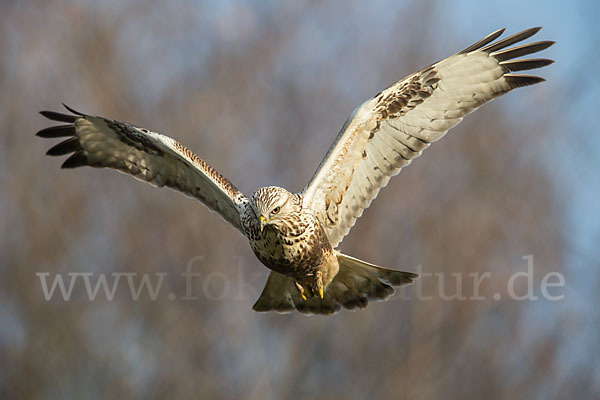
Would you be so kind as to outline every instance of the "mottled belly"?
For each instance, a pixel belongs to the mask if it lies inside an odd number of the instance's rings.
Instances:
[[[298,237],[291,240],[279,237],[275,232],[267,232],[264,238],[251,242],[251,246],[256,256],[266,267],[283,274],[293,276],[304,276],[314,273],[324,261],[324,256],[322,248],[310,248],[305,242],[304,238]]]

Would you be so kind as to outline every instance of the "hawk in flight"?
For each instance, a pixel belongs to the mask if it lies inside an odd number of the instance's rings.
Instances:
[[[312,178],[301,193],[292,193],[282,187],[262,187],[247,198],[227,179],[183,145],[171,138],[143,128],[101,117],[85,115],[65,106],[71,115],[42,110],[43,116],[66,124],[45,128],[36,134],[44,138],[68,137],[46,153],[52,156],[70,155],[61,168],[87,166],[112,168],[158,187],[167,186],[199,200],[247,237],[256,256],[271,272],[261,295],[253,307],[257,311],[290,311],[294,309],[304,313],[331,314],[342,308],[365,308],[369,300],[386,300],[394,291],[393,287],[411,283],[419,275],[379,267],[344,254],[336,249],[360,216],[390,179],[471,112],[487,102],[516,88],[543,82],[544,78],[515,72],[534,69],[551,64],[552,60],[540,58],[518,58],[547,48],[555,42],[543,41],[513,46],[537,33],[542,28],[532,28],[497,41],[505,29],[494,32],[462,51],[413,74],[394,84],[359,106],[349,117]]]

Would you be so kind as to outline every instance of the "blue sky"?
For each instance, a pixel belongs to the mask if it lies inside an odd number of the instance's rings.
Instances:
[[[580,332],[578,338],[570,338],[570,345],[563,348],[564,368],[568,368],[571,362],[587,357],[590,348],[596,340],[600,322],[595,311],[597,306],[599,281],[600,201],[600,133],[595,120],[600,102],[600,83],[591,68],[600,64],[600,32],[597,19],[600,14],[600,3],[592,1],[559,2],[499,1],[474,2],[465,0],[445,3],[447,7],[456,7],[462,11],[452,14],[465,20],[461,27],[467,35],[482,33],[491,28],[506,26],[512,31],[536,25],[544,26],[542,37],[557,41],[556,45],[548,51],[557,62],[544,73],[545,78],[561,81],[564,91],[555,94],[565,98],[562,116],[549,116],[561,124],[557,126],[559,142],[552,145],[556,155],[548,155],[547,161],[555,171],[562,194],[565,198],[565,228],[569,249],[566,268],[569,277],[566,295],[570,306],[590,316],[590,324]],[[539,306],[536,311],[542,316],[553,310]],[[484,15],[486,10],[493,10],[486,19],[470,17]]]

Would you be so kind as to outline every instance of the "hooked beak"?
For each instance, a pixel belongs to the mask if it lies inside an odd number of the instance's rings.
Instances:
[[[261,233],[263,231],[265,226],[268,222],[266,218],[262,215],[260,215],[259,220],[260,229]]]

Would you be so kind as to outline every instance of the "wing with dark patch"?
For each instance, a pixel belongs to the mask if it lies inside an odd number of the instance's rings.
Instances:
[[[68,124],[49,127],[38,132],[37,135],[44,138],[67,138],[50,149],[47,154],[53,156],[71,155],[62,163],[62,168],[74,168],[84,166],[112,168],[158,187],[167,186],[199,200],[212,210],[217,212],[228,222],[241,231],[240,211],[247,199],[233,184],[183,145],[171,138],[127,123],[82,114],[67,107],[74,115],[45,111],[40,112],[47,118]]]
[[[553,61],[546,59],[514,59],[546,49],[554,43],[549,41],[538,42],[509,47],[530,37],[542,28],[533,28],[494,42],[505,30],[494,32],[461,52],[411,75],[386,89],[361,105],[348,119],[313,177],[303,192],[305,205],[309,206],[325,226],[331,245],[337,246],[390,178],[422,154],[429,145],[442,137],[468,114],[487,102],[516,88],[542,82],[543,78],[513,72],[533,69],[549,65]]]

